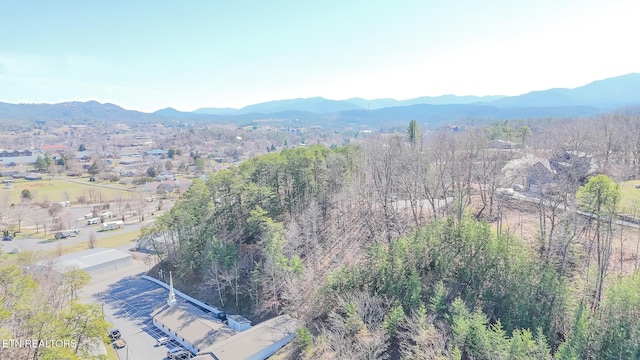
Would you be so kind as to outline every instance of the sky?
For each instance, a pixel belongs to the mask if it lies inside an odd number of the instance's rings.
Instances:
[[[189,112],[204,107],[240,107],[265,101],[318,96],[338,100],[354,97],[408,99],[423,96],[454,95],[518,95],[531,91],[559,87],[575,88],[596,80],[640,71],[640,51],[636,37],[640,32],[640,1],[544,0],[531,1],[517,0],[397,0],[393,1],[361,0],[288,1],[282,0],[173,0],[17,1],[3,0],[0,4],[0,102],[50,103],[94,100],[113,103],[128,109],[150,112],[169,107]]]

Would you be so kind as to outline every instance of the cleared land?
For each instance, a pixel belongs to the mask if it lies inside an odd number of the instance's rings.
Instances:
[[[640,215],[640,188],[636,188],[636,186],[640,185],[640,180],[632,180],[621,183],[621,190],[622,196],[618,211],[621,212],[633,215],[636,214],[636,217]]]
[[[13,189],[1,189],[2,196],[0,199],[6,204],[18,204],[21,200],[21,194],[24,189],[28,189],[32,193],[32,202],[43,202],[47,201],[56,202],[67,200],[76,203],[79,198],[84,196],[85,202],[96,202],[109,201],[120,198],[125,199],[133,199],[135,193],[127,189],[122,186],[111,183],[93,183],[88,181],[88,179],[48,179],[44,178],[40,180],[31,181],[21,179],[13,181]]]

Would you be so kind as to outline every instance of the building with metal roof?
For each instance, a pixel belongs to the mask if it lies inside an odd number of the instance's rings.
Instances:
[[[152,314],[153,324],[159,329],[186,348],[200,360],[264,360],[272,355],[294,338],[300,326],[299,322],[288,315],[282,315],[251,327],[249,320],[237,315],[228,315],[229,326],[189,302],[178,303],[174,292],[171,274],[167,304],[156,309]]]
[[[275,318],[268,320],[224,340],[216,343],[211,347],[205,350],[197,359],[234,360],[262,360],[268,358],[293,339],[300,325],[297,320],[288,315],[282,315]]]
[[[79,252],[73,253],[49,260],[44,260],[37,263],[36,266],[42,268],[52,268],[59,273],[63,273],[70,270],[74,270],[78,269],[87,271],[91,275],[102,273],[128,266],[132,264],[132,256],[125,252],[115,249],[99,248],[95,248]]]

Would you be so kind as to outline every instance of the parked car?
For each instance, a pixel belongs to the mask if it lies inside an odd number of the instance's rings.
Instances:
[[[169,337],[165,336],[158,339],[157,340],[157,346],[161,346],[167,343],[172,340]]]
[[[9,235],[5,235],[7,236],[4,236],[2,240],[5,241],[11,241],[13,240],[13,236]]]
[[[115,348],[119,349],[124,347],[126,346],[126,342],[121,338],[119,338],[113,343]]]
[[[121,338],[121,334],[119,330],[116,328],[109,331],[109,338],[112,340],[116,340]]]

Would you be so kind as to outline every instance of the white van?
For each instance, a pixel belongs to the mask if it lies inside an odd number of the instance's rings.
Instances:
[[[101,223],[100,222],[100,218],[92,218],[87,221],[87,225],[92,225]]]

